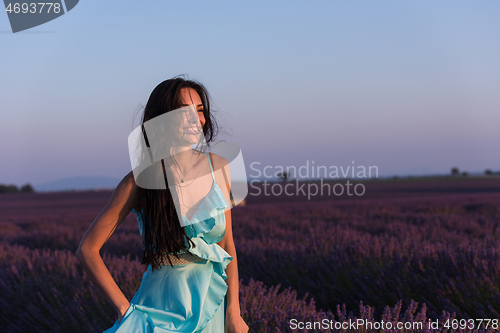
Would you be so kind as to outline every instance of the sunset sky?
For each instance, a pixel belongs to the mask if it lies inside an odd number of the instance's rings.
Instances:
[[[6,12],[0,15],[0,88],[2,120],[0,124],[0,183],[35,184],[73,176],[104,176],[121,178],[131,170],[126,137],[139,122],[141,111],[154,87],[163,80],[181,74],[200,81],[209,89],[217,110],[216,117],[223,130],[219,138],[239,144],[250,177],[250,163],[258,162],[260,166],[300,166],[313,161],[316,166],[378,166],[379,176],[446,174],[455,166],[469,173],[500,170],[500,6],[499,1],[233,1],[164,1],[118,1],[96,2],[82,1],[70,12],[52,21],[24,32],[12,34]]]

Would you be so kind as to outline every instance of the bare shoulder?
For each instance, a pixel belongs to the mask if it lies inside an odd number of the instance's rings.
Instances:
[[[230,172],[229,162],[223,157],[219,155],[213,153],[209,153],[211,157],[213,164],[214,172],[220,172],[221,169],[225,174],[229,174]]]
[[[214,169],[218,169],[222,167],[227,167],[229,164],[229,162],[223,157],[219,155],[213,153],[209,153],[212,159],[214,165]]]
[[[134,176],[132,171],[125,175],[115,189],[111,201],[115,203],[118,202],[122,202],[122,206],[123,205],[131,209],[137,206],[138,191],[139,189],[135,182]]]
[[[214,174],[215,172],[219,184],[225,184],[230,187],[231,185],[231,178],[230,173],[229,162],[223,157],[219,155],[213,153],[209,153],[211,157],[213,164]]]
[[[131,171],[126,175],[124,176],[117,187],[121,187],[123,191],[131,192],[135,192],[139,189],[138,188],[135,181],[134,176],[132,171]]]

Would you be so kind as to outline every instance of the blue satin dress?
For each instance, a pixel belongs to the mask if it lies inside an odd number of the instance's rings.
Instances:
[[[224,212],[228,205],[220,188],[215,180],[212,164],[207,153],[213,181],[213,186],[190,221],[183,216],[186,232],[189,237],[197,246],[188,250],[193,254],[205,260],[179,265],[164,265],[153,272],[150,264],[144,274],[140,287],[131,300],[130,305],[121,322],[116,321],[113,326],[103,333],[174,333],[224,333],[225,309],[224,301],[227,289],[225,268],[233,258],[216,243],[223,239],[226,227]],[[142,236],[142,224],[141,215],[134,211],[137,215],[138,225]]]

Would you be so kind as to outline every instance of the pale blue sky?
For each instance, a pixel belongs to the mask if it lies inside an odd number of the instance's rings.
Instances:
[[[247,167],[253,162],[274,166],[305,165],[307,160],[326,166],[349,166],[354,159],[356,165],[378,166],[381,176],[416,174],[448,173],[452,165],[471,172],[481,172],[488,168],[500,171],[500,19],[500,1],[486,1],[171,1],[164,0],[147,2],[131,1],[94,2],[82,1],[70,12],[55,20],[21,33],[11,34],[6,12],[0,15],[0,91],[2,120],[0,124],[0,183],[34,184],[72,176],[107,176],[120,178],[131,170],[126,139],[133,127],[133,117],[139,106],[145,104],[153,88],[164,79],[180,74],[199,80],[207,86],[218,110],[218,121],[228,133],[220,137],[241,145]]]

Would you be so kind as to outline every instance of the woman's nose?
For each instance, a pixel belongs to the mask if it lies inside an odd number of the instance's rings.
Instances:
[[[198,122],[199,120],[198,116],[195,111],[190,110],[187,114],[187,121],[192,124]]]

